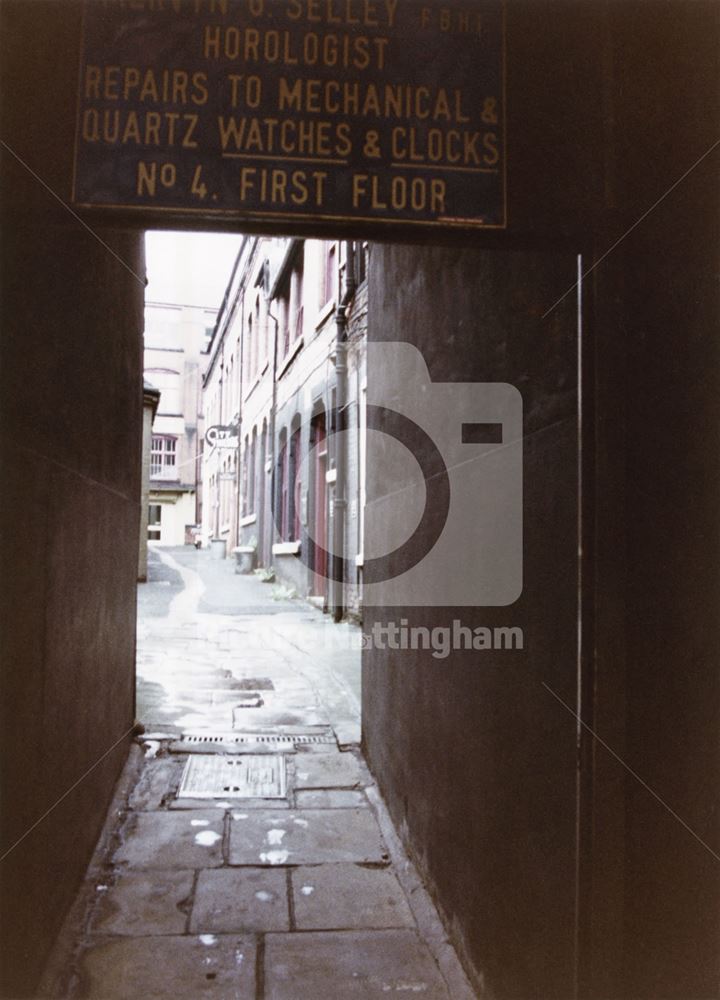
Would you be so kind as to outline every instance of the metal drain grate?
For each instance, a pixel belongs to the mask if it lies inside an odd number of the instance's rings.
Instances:
[[[240,756],[205,755],[188,757],[176,798],[285,798],[287,788],[285,758],[281,755],[246,755]]]
[[[287,733],[261,733],[233,731],[226,733],[183,734],[181,738],[182,742],[200,744],[204,743],[243,744],[260,744],[267,745],[270,749],[274,746],[292,746],[298,744],[314,744],[335,745],[335,737],[331,732],[323,733],[311,732]]]

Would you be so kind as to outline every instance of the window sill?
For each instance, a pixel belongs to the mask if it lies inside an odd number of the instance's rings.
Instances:
[[[277,376],[279,378],[283,375],[303,346],[304,342],[304,338],[302,336],[290,347],[289,351],[279,369]]]
[[[282,542],[273,544],[272,549],[272,554],[280,556],[285,555],[298,555],[300,552],[301,542],[299,540],[295,541]]]
[[[257,514],[253,513],[241,517],[240,522],[240,526],[243,527],[256,523],[257,519]]]
[[[243,401],[245,402],[248,400],[259,384],[261,379],[261,374],[256,376],[251,386],[245,395]]]
[[[326,322],[331,315],[335,312],[336,308],[335,300],[331,298],[320,310],[315,325],[316,331],[320,329]]]

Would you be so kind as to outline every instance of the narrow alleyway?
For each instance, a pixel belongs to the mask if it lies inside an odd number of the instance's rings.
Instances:
[[[334,626],[322,613],[252,576],[235,575],[231,561],[214,561],[208,552],[177,548],[151,552],[148,581],[139,592],[137,717],[145,728],[134,749],[135,771],[112,811],[82,894],[82,912],[62,995],[103,1000],[122,998],[220,997],[241,1000],[323,1000],[418,995],[428,1000],[471,1000],[473,995],[427,894],[401,846],[360,752],[360,631],[350,624]]]

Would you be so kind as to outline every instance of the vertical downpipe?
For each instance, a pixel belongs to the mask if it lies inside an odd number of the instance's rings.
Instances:
[[[215,444],[216,452],[215,456],[216,460],[215,506],[215,530],[214,535],[215,539],[220,539],[220,513],[221,497],[220,458],[217,444]],[[220,347],[219,376],[219,421],[222,426],[224,415],[223,387],[224,377],[224,343]]]
[[[333,569],[331,574],[333,619],[336,623],[341,621],[345,607],[345,582],[344,578],[345,552],[345,528],[347,504],[347,433],[347,384],[347,321],[346,308],[356,291],[354,246],[352,241],[346,241],[345,268],[345,281],[336,314],[335,375],[336,379],[336,405],[334,417],[336,479],[333,506],[333,538],[332,555]]]
[[[272,382],[272,393],[266,441],[265,463],[270,465],[269,504],[270,509],[268,549],[271,565],[272,559],[273,544],[277,529],[276,490],[277,479],[276,460],[277,451],[275,438],[276,424],[279,323],[278,319],[270,310],[271,299],[268,284],[269,262],[267,259],[264,264],[265,269],[264,292],[266,300],[267,318],[273,322]]]
[[[333,566],[331,575],[333,599],[332,604],[334,621],[339,622],[342,618],[344,610],[344,541],[346,502],[346,433],[347,376],[346,315],[345,305],[341,303],[338,307],[335,318],[337,329],[335,350],[336,404],[334,417],[335,455],[335,465],[336,475],[333,505],[333,535],[332,560]]]
[[[235,545],[241,545],[241,532],[240,525],[242,509],[242,465],[244,457],[242,451],[243,430],[244,360],[244,350],[245,330],[244,326],[245,314],[245,285],[243,281],[240,285],[237,295],[240,300],[240,330],[238,368],[239,372],[238,377],[239,385],[237,427],[237,442],[235,489]],[[231,321],[234,316],[231,310]]]

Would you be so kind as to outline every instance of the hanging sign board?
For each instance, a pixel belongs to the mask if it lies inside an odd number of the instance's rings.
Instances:
[[[140,0],[86,0],[79,84],[74,186],[75,205],[225,216],[238,220],[298,220],[499,229],[505,227],[504,24],[501,0]]]
[[[210,446],[237,448],[239,442],[238,431],[238,424],[230,425],[212,425],[206,430],[205,437],[205,441]]]

